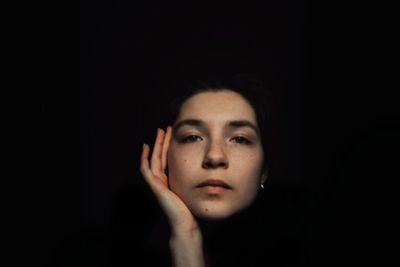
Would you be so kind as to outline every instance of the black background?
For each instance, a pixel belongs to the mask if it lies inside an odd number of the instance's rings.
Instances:
[[[46,228],[49,233],[42,253],[46,260],[62,266],[76,266],[75,262],[86,262],[95,266],[102,266],[103,258],[97,255],[107,255],[109,230],[116,213],[134,208],[146,210],[146,200],[129,196],[134,186],[142,186],[135,179],[139,179],[138,162],[142,142],[151,143],[158,127],[159,107],[170,92],[162,88],[158,80],[172,72],[179,64],[204,53],[230,52],[250,60],[271,83],[274,97],[275,124],[273,149],[275,161],[271,183],[299,189],[306,204],[306,227],[300,230],[306,250],[305,263],[325,264],[330,263],[383,261],[392,253],[388,243],[396,227],[393,221],[395,196],[388,192],[394,187],[398,172],[394,168],[398,158],[398,110],[394,90],[398,87],[393,78],[396,74],[394,46],[394,18],[390,7],[362,4],[286,1],[269,1],[263,4],[191,4],[108,1],[80,1],[80,93],[60,108],[53,97],[45,109],[53,115],[45,118],[52,122],[56,111],[62,110],[61,115],[79,126],[79,151],[71,153],[73,159],[57,161],[49,155],[48,160],[53,164],[48,173],[57,173],[71,168],[79,154],[79,173],[66,171],[59,175],[60,179],[47,185],[52,190],[50,208],[52,212]],[[64,125],[49,132],[48,151],[60,151],[52,146],[72,131]],[[67,151],[72,151],[68,143],[61,146]],[[68,116],[75,111],[79,113],[79,118]],[[133,214],[126,217],[132,221]]]

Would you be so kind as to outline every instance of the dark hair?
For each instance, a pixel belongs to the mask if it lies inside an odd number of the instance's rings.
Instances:
[[[166,108],[166,109],[163,115],[165,125],[173,125],[179,115],[182,104],[190,97],[202,92],[210,91],[214,91],[230,90],[238,93],[245,98],[255,111],[257,122],[259,127],[264,155],[264,171],[269,166],[270,154],[270,145],[271,99],[271,95],[263,81],[254,74],[244,73],[232,75],[209,75],[192,80],[188,79],[184,80],[182,79],[178,82],[174,84],[175,90],[175,97]]]

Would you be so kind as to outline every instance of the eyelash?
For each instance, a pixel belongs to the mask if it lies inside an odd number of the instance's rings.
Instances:
[[[237,137],[232,138],[233,141],[234,139],[236,143],[243,144],[248,145],[246,144],[251,144],[251,141],[250,140],[246,138],[241,136],[237,136]]]
[[[183,143],[192,143],[198,141],[199,139],[202,140],[202,138],[198,136],[194,135],[189,135],[185,137],[180,140]],[[196,140],[193,140],[194,139]]]
[[[190,135],[185,137],[180,140],[183,143],[193,143],[200,140],[204,140],[199,136],[195,135]],[[234,137],[230,140],[233,140],[235,143],[247,145],[252,143],[251,142],[250,140],[246,138],[241,136],[236,136],[238,137]]]

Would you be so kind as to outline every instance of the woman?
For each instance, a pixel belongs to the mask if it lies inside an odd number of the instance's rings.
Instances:
[[[169,223],[170,234],[169,239],[170,254],[173,266],[219,266],[217,250],[223,251],[223,246],[218,247],[211,241],[213,236],[233,225],[225,222],[237,222],[232,232],[239,237],[241,230],[236,227],[245,222],[244,218],[256,219],[250,211],[254,204],[267,179],[268,157],[268,100],[264,91],[248,77],[242,75],[224,82],[201,82],[196,84],[175,103],[178,108],[173,112],[171,125],[166,130],[158,129],[157,135],[151,155],[149,145],[143,144],[140,170],[157,199]],[[254,258],[242,260],[246,266],[264,266],[267,262],[260,263]],[[252,243],[250,249],[255,254],[260,254],[263,249]],[[227,254],[226,258],[234,258],[237,265],[240,257]],[[235,241],[242,243],[246,241],[239,238]],[[248,236],[250,232],[246,232],[242,236]],[[230,242],[235,240],[231,235]],[[253,231],[250,235],[256,235]],[[249,247],[248,243],[243,247]]]

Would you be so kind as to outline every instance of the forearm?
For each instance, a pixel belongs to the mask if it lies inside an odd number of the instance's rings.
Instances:
[[[194,231],[186,232],[176,232],[172,234],[170,241],[170,246],[173,264],[174,267],[205,267],[203,251],[202,244],[202,238],[201,233],[198,229]]]

